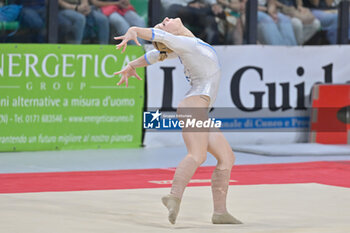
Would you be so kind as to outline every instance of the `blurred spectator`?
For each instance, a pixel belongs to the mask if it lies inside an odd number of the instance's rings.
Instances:
[[[4,5],[5,3],[4,1],[0,1],[0,37],[1,41],[6,41],[7,38],[15,34],[18,28],[18,22],[17,22],[22,6],[15,4]]]
[[[225,15],[221,6],[215,2],[217,0],[205,0],[201,1],[197,0],[180,0],[176,1],[162,0],[162,4],[164,8],[165,12],[165,16],[172,18],[180,17],[183,22],[186,26],[190,27],[191,31],[198,37],[211,44],[219,44],[219,39],[220,37],[216,20],[217,15],[218,16],[224,19]]]
[[[107,44],[109,40],[109,26],[107,17],[102,14],[98,9],[93,6],[90,6],[88,0],[58,0],[61,8],[59,15],[64,17],[63,21],[59,23],[60,28],[68,34],[68,38],[64,39],[69,43],[76,44],[80,44],[85,36],[85,38],[92,38],[96,36],[99,43],[102,44]]]
[[[111,25],[113,30],[115,31],[116,35],[124,35],[131,26],[146,27],[146,25],[142,17],[138,15],[133,6],[130,4],[129,0],[109,1],[91,0],[93,4],[101,8],[103,14],[107,16]],[[144,43],[143,39],[138,41],[141,43]],[[130,43],[134,43],[133,41]]]
[[[0,0],[0,22],[11,22],[17,20],[22,8],[22,6],[12,0]]]
[[[73,1],[75,0],[58,0],[61,9],[58,14],[66,19],[61,22],[59,22],[59,26],[61,30],[66,32],[63,36],[67,35],[69,32],[68,38],[60,38],[60,41],[66,41],[73,44],[80,44],[83,39],[83,35],[86,22],[86,16],[92,11],[88,4],[88,0],[83,0],[80,2],[79,0]]]
[[[329,0],[304,0],[303,2],[305,6],[309,7],[316,18],[320,20],[321,24],[322,30],[326,31],[327,38],[330,44],[336,44],[337,42],[337,35],[338,17],[337,8],[336,8],[339,1]],[[350,26],[349,28],[349,40],[350,38]]]
[[[23,39],[22,41],[33,43],[46,43],[46,26],[45,28],[46,22],[46,7],[45,0],[17,0],[16,3],[23,6],[22,10],[20,14],[20,24],[22,28],[29,30],[25,40]]]
[[[245,19],[245,10],[246,0],[217,0],[218,3],[222,5],[225,13],[225,19],[220,19],[218,26],[220,33],[225,32],[224,35],[225,40],[224,41],[225,44],[237,44],[235,45],[243,44],[243,35]]]
[[[297,45],[296,39],[294,33],[291,21],[289,17],[277,11],[277,8],[275,0],[258,0],[259,5],[258,6],[258,39],[260,43],[272,45]]]
[[[314,17],[310,10],[310,9],[303,7],[302,0],[278,0],[277,5],[281,10],[281,12],[291,17],[291,20],[298,45],[302,45],[307,41],[320,29],[321,25],[319,20]]]
[[[26,35],[26,39],[21,41],[33,43],[44,43],[46,39],[45,36],[46,32],[45,25],[45,21],[46,11],[45,0],[16,0],[15,3],[23,6],[19,17],[21,28],[28,29],[28,34]]]

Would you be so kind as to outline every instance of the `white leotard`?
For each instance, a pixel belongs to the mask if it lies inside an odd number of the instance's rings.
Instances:
[[[178,57],[184,66],[184,72],[186,77],[190,82],[191,88],[187,93],[185,97],[197,95],[205,95],[210,97],[210,107],[214,103],[217,93],[221,75],[219,62],[214,48],[200,39],[195,37],[177,36],[159,29],[152,29],[152,41],[161,42],[175,52],[168,54],[168,58],[173,58]],[[148,64],[152,64],[158,62],[160,53],[158,50],[151,50],[144,55],[145,58]]]

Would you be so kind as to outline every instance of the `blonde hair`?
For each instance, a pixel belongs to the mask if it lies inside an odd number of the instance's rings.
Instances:
[[[174,52],[170,49],[164,44],[160,42],[152,42],[153,46],[159,51],[160,51],[160,56],[159,60],[162,61],[166,59],[168,55],[168,53],[171,53]]]

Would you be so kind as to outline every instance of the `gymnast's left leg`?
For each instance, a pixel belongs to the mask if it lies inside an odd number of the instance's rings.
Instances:
[[[209,132],[208,152],[214,155],[218,162],[216,167],[212,175],[211,185],[212,191],[213,200],[214,208],[214,212],[212,218],[212,224],[239,224],[243,223],[236,219],[230,214],[228,212],[226,208],[226,201],[229,184],[231,169],[234,163],[235,159],[233,152],[231,147],[222,133],[218,130],[215,132]]]

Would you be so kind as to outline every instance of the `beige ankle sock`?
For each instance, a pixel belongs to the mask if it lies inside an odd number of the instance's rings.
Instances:
[[[180,163],[176,169],[174,176],[170,194],[180,199],[181,201],[183,193],[188,183],[195,172],[199,165],[195,160],[188,156],[186,156]]]
[[[226,200],[229,182],[230,176],[230,170],[228,169],[221,170],[217,168],[216,167],[213,173],[212,172],[211,183],[212,192],[214,208],[214,213],[221,214],[225,213],[227,212],[226,205]]]

